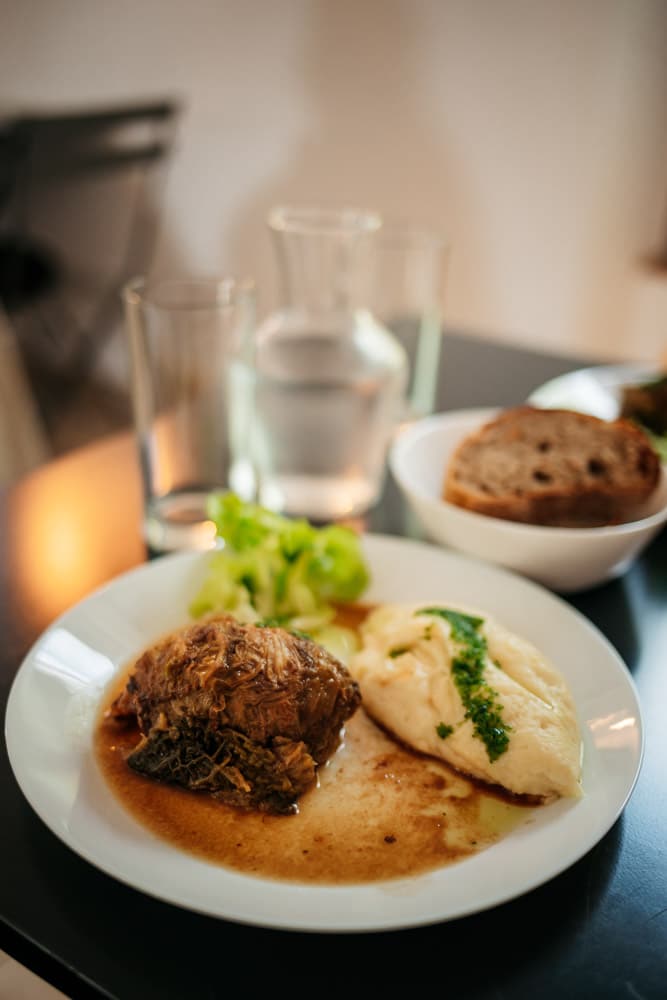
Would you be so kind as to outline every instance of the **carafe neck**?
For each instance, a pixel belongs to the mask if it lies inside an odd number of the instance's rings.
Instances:
[[[282,284],[283,303],[286,307],[321,316],[344,313],[368,306],[371,293],[374,235],[381,224],[379,217],[372,213],[349,209],[337,211],[317,209],[281,208],[272,211],[269,221]]]

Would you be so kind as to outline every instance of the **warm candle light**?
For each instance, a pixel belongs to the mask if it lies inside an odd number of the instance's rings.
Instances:
[[[9,550],[22,603],[22,614],[40,629],[105,580],[100,574],[114,575],[145,559],[145,552],[140,536],[141,500],[131,439],[119,438],[110,440],[96,455],[95,467],[87,466],[84,473],[81,465],[68,457],[37,471],[22,482],[12,496],[15,531]],[[101,497],[104,503],[104,517],[99,515]],[[137,527],[128,538],[128,523]]]

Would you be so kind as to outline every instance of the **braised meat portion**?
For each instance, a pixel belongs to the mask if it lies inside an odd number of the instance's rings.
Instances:
[[[143,736],[127,760],[134,770],[156,779],[207,792],[234,806],[276,813],[294,812],[297,798],[314,783],[317,767],[326,761],[339,744],[341,727],[361,703],[358,685],[341,663],[316,643],[282,629],[242,624],[230,616],[220,616],[176,631],[145,651],[136,662],[125,689],[111,706],[111,714],[118,719],[134,717]]]

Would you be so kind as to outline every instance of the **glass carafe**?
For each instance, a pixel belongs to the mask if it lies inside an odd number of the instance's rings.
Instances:
[[[369,311],[376,234],[382,224],[379,215],[354,209],[334,210],[306,207],[282,207],[272,210],[268,220],[283,284],[283,304],[260,324],[244,355],[234,365],[235,456],[229,484],[245,496],[253,495],[270,508],[320,521],[349,517],[366,511],[377,502],[384,482],[387,448],[401,414],[407,377],[407,358],[402,345]]]

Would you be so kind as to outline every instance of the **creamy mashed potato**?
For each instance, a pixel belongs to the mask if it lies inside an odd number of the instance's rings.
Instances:
[[[412,748],[443,760],[464,773],[501,786],[513,793],[546,798],[581,795],[581,739],[573,700],[564,678],[532,644],[511,632],[484,613],[443,603],[426,615],[423,605],[384,605],[372,611],[361,628],[362,648],[350,658],[349,669],[360,685],[365,709],[374,719]],[[492,702],[491,716],[479,715],[465,718],[471,695]],[[470,684],[465,659],[479,667],[480,685]]]

